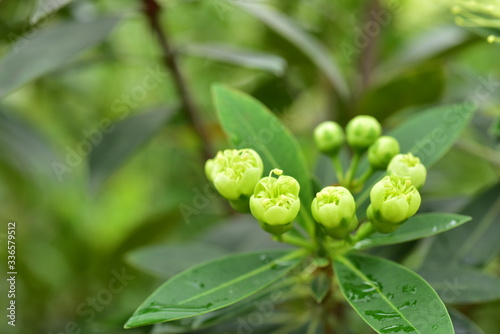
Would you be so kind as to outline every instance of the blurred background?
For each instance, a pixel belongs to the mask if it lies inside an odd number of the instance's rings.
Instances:
[[[357,113],[375,115],[389,130],[407,117],[433,105],[448,103],[470,103],[479,107],[471,123],[450,152],[431,169],[423,194],[423,210],[457,212],[478,195],[498,184],[500,175],[500,69],[499,65],[500,7],[497,0],[477,3],[496,7],[482,7],[449,0],[367,0],[363,1],[297,0],[252,1],[240,0],[161,0],[157,1],[121,0],[95,1],[89,0],[0,0],[0,209],[2,259],[6,258],[7,221],[17,222],[17,327],[8,326],[2,314],[1,333],[149,333],[152,328],[121,329],[132,312],[166,278],[193,263],[229,252],[264,247],[271,241],[250,219],[234,215],[213,191],[204,177],[203,164],[207,157],[228,145],[217,123],[210,95],[210,85],[218,81],[252,94],[276,113],[298,138],[312,170],[318,170],[319,155],[310,138],[313,127],[327,118],[344,124]],[[485,333],[498,333],[500,302],[492,302],[461,309],[481,326]],[[484,209],[498,221],[498,187],[487,195],[491,205]],[[7,307],[5,278],[1,278],[1,309]],[[496,256],[486,270],[498,276],[500,263]],[[0,271],[7,272],[6,261],[1,260]],[[370,332],[363,326],[357,333]],[[204,248],[196,250],[201,239]]]

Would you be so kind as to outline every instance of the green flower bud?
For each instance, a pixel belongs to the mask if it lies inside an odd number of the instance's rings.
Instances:
[[[367,149],[381,134],[382,130],[380,124],[374,117],[366,115],[361,115],[355,117],[349,121],[346,127],[346,134],[347,140],[349,144],[354,150],[359,151],[363,151]]]
[[[339,186],[328,186],[318,192],[312,203],[311,207],[313,216],[322,226],[325,232],[332,237],[338,239],[343,239],[357,227],[358,221],[356,215],[356,208],[355,201],[351,193],[346,188]]]
[[[417,189],[421,189],[426,179],[426,169],[424,165],[420,163],[420,159],[414,156],[410,153],[406,154],[399,154],[393,157],[387,168],[388,175],[396,175],[404,177],[409,177],[412,183]]]
[[[416,213],[421,203],[421,198],[419,192],[412,183],[409,177],[402,177],[395,175],[391,175],[385,177],[373,186],[370,193],[371,204],[367,210],[367,217],[374,225],[377,230],[382,233],[389,233],[393,231],[410,217]]]
[[[205,172],[207,177],[214,185],[217,190],[222,196],[231,201],[239,200],[242,195],[248,197],[253,194],[255,186],[261,177],[263,172],[263,163],[258,153],[251,149],[246,149],[236,150],[228,149],[223,151],[219,151],[214,159],[209,159],[205,165]]]
[[[341,127],[337,122],[327,121],[320,124],[315,128],[314,133],[314,137],[316,145],[321,152],[325,154],[332,155],[336,154],[339,150],[343,144],[344,140],[344,135],[343,131]]]
[[[398,141],[394,137],[386,136],[382,136],[377,139],[369,148],[368,153],[368,159],[371,166],[375,170],[379,169],[381,170],[386,169],[392,158],[400,152],[400,147]]]
[[[284,172],[278,169],[273,169],[268,177],[262,178],[255,187],[254,195],[250,197],[250,209],[252,214],[259,222],[264,230],[270,233],[277,235],[284,233],[291,229],[293,220],[295,219],[300,209],[300,201],[299,197],[300,186],[296,179],[290,176],[285,176],[281,174]],[[277,178],[272,177],[273,173],[280,176]]]

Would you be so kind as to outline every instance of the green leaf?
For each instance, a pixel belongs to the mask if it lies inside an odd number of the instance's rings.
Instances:
[[[500,250],[500,243],[497,238],[500,232],[500,199],[498,195],[500,192],[500,182],[498,184],[489,189],[478,196],[460,212],[474,217],[474,221],[471,223],[442,235],[438,236],[432,245],[422,267],[437,268],[442,268],[445,266],[463,266],[475,268],[483,268],[497,256]]]
[[[251,148],[259,153],[264,163],[265,174],[274,168],[282,169],[285,175],[289,175],[297,179],[301,187],[300,196],[303,207],[299,214],[304,215],[304,209],[309,210],[313,192],[308,169],[299,145],[295,138],[276,117],[262,104],[247,94],[219,85],[214,85],[212,91],[215,104],[222,127],[232,143],[237,148]],[[302,223],[305,228],[305,219],[303,215]]]
[[[25,84],[54,70],[67,64],[68,60],[80,52],[100,42],[107,36],[119,20],[115,17],[101,17],[91,21],[79,22],[69,21],[38,30],[29,35],[24,36],[11,46],[10,51],[0,61],[0,98],[10,93]]]
[[[321,70],[336,89],[341,97],[346,98],[350,95],[348,86],[333,56],[328,51],[326,47],[304,31],[300,26],[291,19],[283,14],[267,6],[259,4],[253,4],[246,2],[239,1],[234,3],[265,24],[271,29],[292,43],[300,50],[311,59],[314,64]]]
[[[177,327],[177,332],[188,332],[196,330],[206,329],[206,332],[217,333],[215,325],[228,325],[232,323],[241,326],[241,318],[248,320],[255,312],[259,312],[265,317],[264,322],[274,324],[287,322],[287,319],[283,317],[281,312],[277,312],[280,305],[294,299],[301,298],[289,290],[294,288],[296,280],[285,280],[282,282],[278,282],[230,306],[208,313],[192,317],[166,323],[162,323],[156,324],[154,333],[159,332],[164,333],[160,330],[170,327],[168,325]],[[233,332],[234,331],[227,329],[222,332]],[[276,317],[280,319],[272,319]],[[234,332],[237,331],[235,327]]]
[[[139,269],[159,277],[168,278],[199,263],[214,259],[228,253],[223,249],[216,246],[204,244],[184,244],[182,245],[158,245],[141,248],[128,253],[126,257],[128,263]]]
[[[376,74],[382,76],[387,76],[388,73],[394,73],[402,70],[406,70],[409,66],[425,62],[431,59],[438,58],[464,47],[479,39],[470,36],[465,30],[452,25],[447,26],[442,26],[431,30],[427,30],[413,38],[402,44],[400,49],[390,58],[376,70]]]
[[[331,281],[327,274],[324,272],[320,272],[319,274],[315,276],[311,284],[311,289],[314,297],[317,303],[321,303],[328,293],[330,289],[331,285]]]
[[[462,304],[486,302],[500,299],[500,279],[483,273],[473,269],[457,267],[448,267],[437,270],[433,270],[426,268],[419,270],[419,272],[437,292],[445,303],[450,304]]]
[[[346,299],[361,317],[378,333],[416,333],[427,334],[431,333],[454,334],[451,321],[445,306],[436,293],[421,277],[404,267],[391,261],[376,257],[359,254],[335,258],[334,269],[342,291]]]
[[[364,249],[372,247],[400,243],[427,237],[444,232],[459,226],[471,220],[471,217],[456,214],[438,213],[426,213],[422,214],[418,214],[412,217],[393,233],[386,234],[376,233],[369,237],[358,242],[354,247],[357,249]]]
[[[181,49],[183,53],[212,60],[254,69],[258,69],[270,72],[281,76],[284,72],[287,64],[285,59],[276,55],[237,48],[233,46],[217,43],[212,43],[210,44],[190,44]]]
[[[32,15],[30,22],[32,24],[36,24],[42,19],[46,18],[52,14],[53,14],[73,1],[74,0],[38,0],[35,10]]]
[[[293,268],[300,263],[299,258],[303,251],[291,252],[287,251],[271,250],[233,255],[196,266],[173,277],[159,288],[141,305],[127,322],[125,328],[135,327],[185,318],[210,312],[232,304],[259,291],[282,277]]]
[[[475,323],[457,310],[453,308],[448,308],[453,323],[455,334],[484,334],[483,330],[478,327]]]
[[[388,117],[400,110],[407,107],[413,107],[427,105],[436,101],[440,98],[444,90],[445,82],[445,75],[443,66],[439,64],[433,64],[409,69],[396,76],[381,82],[364,94],[359,103],[358,114],[367,114],[373,116],[382,122]],[[392,98],[395,96],[399,97],[396,99]]]
[[[388,132],[387,135],[395,137],[400,143],[401,152],[405,153],[410,152],[419,157],[422,163],[428,168],[441,158],[452,146],[459,136],[461,132],[469,122],[476,108],[470,105],[456,104],[436,107],[417,113],[402,124],[393,130]],[[364,216],[368,206],[369,194],[372,187],[385,173],[381,172],[376,172],[365,184],[364,190],[358,195],[356,200],[358,207],[358,215]],[[359,165],[360,174],[368,169],[368,164],[366,156]]]
[[[118,169],[125,160],[134,152],[162,129],[166,122],[172,114],[171,110],[162,109],[157,111],[147,112],[132,116],[116,123],[110,126],[102,138],[96,137],[97,143],[89,156],[90,181],[92,189],[97,189],[114,171]]]
[[[0,111],[0,164],[4,164],[17,171],[21,174],[39,182],[39,176],[43,176],[51,180],[54,178],[54,172],[51,167],[53,163],[57,161],[57,156],[50,146],[46,139],[31,125],[22,120]]]

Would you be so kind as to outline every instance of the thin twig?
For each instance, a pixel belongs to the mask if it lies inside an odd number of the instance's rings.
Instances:
[[[178,62],[177,55],[170,43],[165,27],[161,25],[159,18],[162,9],[156,0],[142,0],[143,4],[143,10],[153,31],[157,37],[160,46],[163,53],[163,61],[165,66],[171,74],[176,88],[181,99],[183,108],[189,121],[197,133],[201,141],[203,157],[205,160],[212,157],[212,151],[210,138],[199,115],[199,111],[188,88],[187,83],[180,69]]]
[[[378,44],[380,32],[372,36],[367,33],[368,41],[366,46],[361,51],[359,62],[359,70],[361,77],[361,82],[359,86],[358,94],[362,95],[367,87],[369,86],[371,79],[371,75],[375,66],[377,58],[378,50]],[[379,0],[372,0],[368,5],[366,9],[365,18],[365,26],[371,23],[374,23],[373,13],[376,13],[380,11],[381,7]],[[382,25],[378,28],[382,29]]]

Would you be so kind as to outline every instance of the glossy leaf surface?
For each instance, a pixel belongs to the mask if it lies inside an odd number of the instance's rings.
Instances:
[[[152,294],[136,311],[124,326],[128,328],[185,318],[210,312],[232,304],[260,290],[281,278],[299,263],[298,254],[287,251],[271,250],[233,255],[196,266],[173,277]]]
[[[410,270],[396,263],[380,258],[358,254],[337,258],[334,263],[334,268],[342,291],[347,300],[360,316],[375,330],[379,333],[388,333],[453,334],[453,327],[447,310],[435,291],[431,288],[427,282]]]

